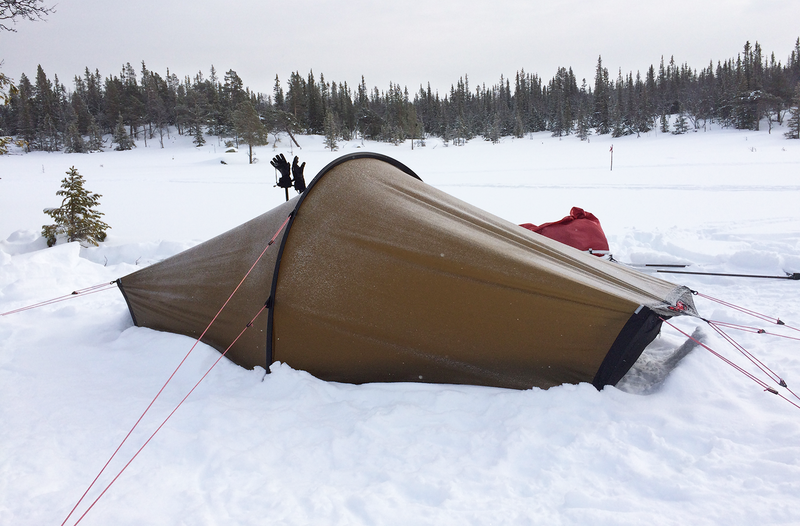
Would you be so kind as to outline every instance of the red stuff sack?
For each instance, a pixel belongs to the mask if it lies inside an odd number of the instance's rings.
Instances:
[[[608,242],[598,219],[592,214],[574,206],[570,211],[570,215],[558,221],[547,223],[537,226],[527,222],[519,226],[583,251],[590,251],[600,256],[605,255],[609,250]]]

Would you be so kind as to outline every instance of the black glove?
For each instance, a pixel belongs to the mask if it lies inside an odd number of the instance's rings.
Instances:
[[[302,193],[306,188],[303,174],[304,168],[306,163],[304,162],[300,165],[299,165],[297,156],[295,156],[293,161],[292,168],[292,173],[294,177],[294,186],[298,193]]]
[[[279,154],[269,163],[281,173],[281,176],[278,182],[278,186],[282,188],[290,188],[292,184],[290,172],[290,166],[283,154]]]

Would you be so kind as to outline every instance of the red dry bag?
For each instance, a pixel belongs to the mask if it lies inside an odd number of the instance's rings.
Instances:
[[[570,215],[558,221],[547,223],[537,226],[530,223],[521,224],[522,227],[583,251],[591,251],[601,256],[609,251],[608,242],[598,219],[592,214],[574,206],[570,211]]]

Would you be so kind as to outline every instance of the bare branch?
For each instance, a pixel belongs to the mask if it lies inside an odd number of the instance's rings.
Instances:
[[[18,19],[35,21],[36,20],[44,20],[47,15],[55,12],[55,6],[49,7],[43,4],[43,0],[0,0],[0,32],[5,31],[16,32],[16,30],[8,24],[8,20],[15,25]]]

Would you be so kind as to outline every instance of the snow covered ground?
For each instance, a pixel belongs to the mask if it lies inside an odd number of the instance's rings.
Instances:
[[[632,382],[599,392],[587,384],[517,391],[468,386],[411,384],[345,385],[324,382],[279,363],[266,375],[222,361],[81,521],[86,525],[347,524],[379,525],[590,524],[800,524],[800,410],[763,389],[700,347],[683,359],[661,385]],[[376,151],[399,159],[430,184],[516,223],[557,221],[577,205],[600,217],[615,258],[625,263],[689,263],[687,270],[777,275],[800,271],[800,141],[787,141],[780,133],[715,130],[678,136],[652,133],[638,138],[592,137],[590,143],[540,134],[493,144],[476,139],[459,148],[430,139],[424,149],[356,141],[341,144],[338,152],[325,151],[321,137],[299,137],[302,150],[283,142],[256,149],[261,162],[248,166],[245,153],[227,154],[215,138],[196,149],[187,137],[173,138],[161,150],[155,140],[132,151],[89,154],[37,153],[0,157],[0,313],[118,278],[233,227],[284,201],[268,159],[276,154],[297,155],[306,163],[307,180],[334,158],[353,151]],[[121,294],[111,290],[0,318],[0,525],[60,525],[193,343],[189,338],[133,327]],[[38,231],[49,219],[41,209],[59,205],[55,192],[73,164],[86,179],[87,188],[103,195],[99,209],[113,228],[102,247],[84,249],[74,242],[47,249]],[[663,278],[800,326],[799,281],[660,274]],[[219,355],[200,344],[67,523],[73,524]],[[733,335],[800,392],[800,341],[740,332]],[[763,325],[739,313],[699,298],[698,307],[707,318]],[[667,326],[649,354],[655,359],[672,351],[686,339]],[[738,354],[706,326],[705,342],[733,359]],[[694,331],[695,321],[683,321],[682,330]]]

